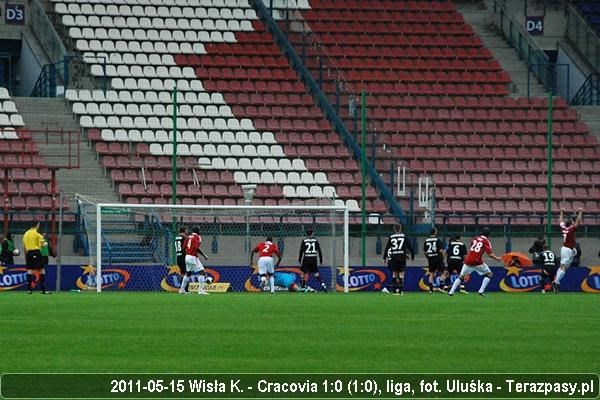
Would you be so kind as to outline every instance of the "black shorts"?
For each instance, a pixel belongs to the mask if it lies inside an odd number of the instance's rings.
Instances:
[[[44,268],[43,259],[40,250],[31,250],[26,253],[26,268],[29,269],[34,270],[38,270]]]
[[[428,260],[429,266],[429,272],[431,273],[438,272],[436,271],[442,272],[445,268],[445,266],[442,259],[430,259]]]
[[[303,273],[317,273],[319,272],[318,268],[318,264],[316,259],[304,259],[300,268]]]
[[[460,274],[461,271],[463,266],[463,262],[459,260],[450,260],[449,259],[447,268],[450,274],[455,273]]]
[[[401,272],[405,271],[406,265],[406,258],[402,257],[397,257],[399,258],[391,258],[388,262],[388,267],[391,272]]]
[[[180,270],[180,272],[182,275],[186,273],[187,269],[186,271],[185,255],[181,255],[183,256],[177,256],[177,264]]]
[[[546,278],[553,279],[557,271],[557,268],[555,267],[551,267],[543,266],[541,270],[541,274],[542,278]]]

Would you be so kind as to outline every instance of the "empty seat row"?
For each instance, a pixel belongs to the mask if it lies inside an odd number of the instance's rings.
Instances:
[[[289,172],[278,171],[274,172],[268,171],[247,171],[236,171],[234,174],[234,178],[236,182],[242,184],[249,183],[271,185],[329,185],[329,182],[325,173],[321,172],[312,173],[307,171],[303,172],[299,172],[295,171]]]
[[[251,160],[248,158],[242,158],[238,160],[237,158],[203,157],[198,158],[198,164],[200,168],[220,170],[237,171],[244,170],[249,171],[253,170],[260,171],[306,171],[304,160],[300,159],[295,159],[291,160],[287,158],[273,159],[275,158],[268,158],[264,159],[260,158],[255,158]]]
[[[242,131],[233,132],[231,131],[195,131],[183,130],[185,131],[178,131],[177,138],[178,143],[196,143],[200,144],[209,143],[240,144],[242,145],[247,144],[259,145],[264,144],[272,145],[277,143],[272,132],[265,131],[261,132],[253,131],[248,132]],[[129,130],[117,129],[119,130],[104,129],[100,131],[95,129],[90,129],[88,133],[90,141],[122,142],[173,143],[173,138],[172,131],[156,130],[158,131],[146,130],[139,130],[135,129]],[[99,151],[104,148],[98,146],[108,145],[105,143],[98,143],[96,148]],[[118,143],[112,143],[109,145],[118,145]]]
[[[145,104],[131,103],[127,104],[121,103],[88,103],[74,102],[72,109],[74,114],[79,115],[88,115],[93,116],[97,115],[140,116],[155,116],[160,117],[169,116],[173,116],[174,107],[172,105],[156,104]],[[177,115],[181,117],[225,117],[232,118],[233,114],[231,108],[226,105],[206,105],[208,106],[198,105],[192,106],[187,103],[177,107]]]
[[[25,125],[22,116],[19,114],[13,114],[7,115],[9,114],[0,113],[0,127],[20,127]]]
[[[183,8],[175,6],[133,6],[113,4],[108,5],[100,4],[81,4],[73,3],[55,3],[55,12],[62,15],[70,15],[74,16],[81,15],[109,16],[114,17],[134,17],[191,19],[192,20],[201,19],[212,20],[241,20],[256,19],[256,14],[253,9],[247,8],[228,8],[230,7],[217,8],[213,7],[207,8],[200,6]]]
[[[202,43],[194,43],[182,42],[184,43],[171,42],[167,43],[163,42],[157,42],[143,41],[145,42],[131,41],[127,42],[123,41],[117,41],[115,44],[115,51],[118,51],[122,53],[147,53],[150,58],[154,54],[164,55],[169,54],[176,55],[180,53],[186,53],[190,54],[197,53],[201,53],[205,51]],[[102,63],[93,51],[91,51],[87,40],[79,39],[77,42],[77,49],[86,55],[85,61],[89,63],[94,62]],[[103,53],[108,50],[99,50]]]
[[[214,20],[205,17],[199,18],[192,15],[180,18],[164,17],[154,16],[156,17],[146,16],[141,17],[129,16],[91,15],[88,16],[80,14],[76,15],[68,14],[63,14],[61,20],[63,25],[69,28],[74,27],[85,28],[89,27],[110,29],[111,28],[128,29],[163,30],[161,29],[176,31],[195,30],[200,27],[204,29],[211,28],[211,32],[220,32],[229,28],[228,21],[221,19]],[[253,20],[257,19],[254,9],[245,9],[245,18],[235,18],[236,21],[243,20]]]
[[[176,150],[176,155],[187,156],[226,157],[243,157],[250,158],[254,157],[263,158],[278,158],[285,157],[282,147],[278,145],[269,146],[265,145],[260,145],[256,146],[247,144],[243,147],[240,145],[235,145],[229,146],[225,144],[192,144],[188,146],[188,144],[178,144]],[[173,144],[167,143],[162,145],[158,143],[151,143],[146,151],[140,149],[141,145],[138,146],[137,153],[143,155],[148,154],[157,156],[173,154]]]
[[[106,117],[102,115],[97,115],[93,117],[84,114],[80,119],[80,125],[85,128],[109,128],[118,129],[122,128],[127,129],[153,129],[157,130],[173,128],[173,119],[170,117],[145,117],[139,116],[135,117],[127,116],[119,117],[114,115]],[[186,118],[177,117],[177,128],[183,130],[219,130],[226,131],[230,130],[237,131],[241,130],[248,131],[255,131],[256,129],[248,118],[240,120],[233,118],[226,119],[222,118],[216,118],[214,119],[206,117],[201,119],[193,117]],[[2,121],[0,118],[0,126]]]
[[[141,66],[143,65],[128,65],[122,64],[118,65],[108,64],[102,64],[96,63],[91,65],[91,73],[96,76],[103,77],[117,77],[126,78],[130,77],[152,79],[152,78],[167,79],[195,79],[196,75],[194,69],[190,67],[181,68],[177,66],[173,66],[169,67],[160,65],[156,67],[151,65]],[[179,52],[179,50],[173,50],[173,52]]]
[[[126,85],[133,85],[133,81],[138,85],[148,85],[149,91],[137,90],[108,90],[105,92],[101,90],[78,90],[68,89],[65,94],[66,99],[73,102],[118,103],[143,103],[150,104],[159,103],[172,112],[173,95],[172,89],[176,83],[178,89],[177,98],[177,104],[225,105],[225,101],[221,93],[212,93],[204,92],[201,86],[197,85],[192,85],[187,87],[189,92],[180,91],[182,80],[176,81],[163,81],[155,79],[150,80],[142,79],[136,81],[131,78],[125,79]],[[163,89],[157,88],[158,82],[162,82],[167,86]],[[191,81],[191,83],[196,82],[200,81]]]

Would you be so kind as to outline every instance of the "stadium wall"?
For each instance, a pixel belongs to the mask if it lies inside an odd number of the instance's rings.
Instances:
[[[181,282],[177,269],[162,265],[142,266],[123,266],[115,265],[103,270],[103,291],[159,291],[174,292],[178,290]],[[488,287],[488,291],[499,291],[517,293],[540,291],[540,268],[516,268],[492,267],[494,276]],[[219,266],[205,269],[208,275],[212,276],[215,282],[230,282],[232,291],[246,291],[255,292],[260,291],[257,271],[247,266]],[[352,267],[349,282],[350,291],[381,291],[390,281],[391,277],[387,268],[379,266],[362,267]],[[600,293],[600,266],[571,267],[561,282],[561,291],[579,291],[591,293]],[[88,291],[96,291],[96,284],[94,268],[86,265],[67,265],[61,267],[61,290]],[[0,291],[19,290],[26,290],[26,271],[24,267],[0,268]],[[404,283],[404,290],[410,292],[428,291],[427,267],[407,267]],[[467,291],[477,291],[483,278],[474,273],[465,284]],[[57,267],[52,265],[47,268],[47,281],[50,290],[55,290]],[[343,272],[337,268],[336,284],[339,291],[343,291]],[[321,272],[325,281],[331,282],[331,267],[322,267]],[[300,274],[298,267],[281,267],[279,271]],[[312,277],[308,285],[317,289],[318,285]]]
[[[217,238],[218,248],[216,253],[212,252],[212,236],[204,235],[203,240],[203,248],[209,257],[208,265],[220,266],[231,265],[245,265],[249,259],[249,255],[245,250],[245,237],[227,236]],[[74,235],[64,235],[61,241],[60,247],[63,265],[74,264],[90,264],[89,257],[73,252]],[[582,250],[581,265],[587,265],[600,264],[598,242],[597,238],[577,238]],[[283,257],[282,265],[296,265],[301,237],[289,237],[284,239]],[[366,243],[366,265],[383,265],[382,254],[377,252],[378,245],[376,237],[368,237]],[[517,251],[528,254],[528,250],[534,242],[535,237],[514,237],[511,242],[512,246],[511,251]],[[360,237],[351,237],[349,245],[351,265],[359,265],[361,261],[360,249],[361,245]],[[494,252],[499,255],[504,254],[506,250],[506,238],[491,237]],[[414,261],[409,260],[408,265],[413,266],[426,264],[426,259],[421,253],[424,237],[418,237],[418,255]],[[323,254],[327,263],[331,258],[330,252],[331,244],[331,238],[319,238],[323,249]],[[552,238],[552,250],[559,256],[562,237],[556,237]],[[343,259],[341,238],[339,237],[338,250],[335,257],[340,264]],[[22,249],[22,234],[15,235],[15,242],[18,248]],[[385,248],[387,237],[387,232],[381,236],[381,252]],[[255,236],[250,238],[253,245],[265,238]],[[24,258],[22,255],[14,259],[17,264],[24,264]],[[463,241],[468,242],[472,237],[463,235]],[[497,264],[493,261],[489,265]]]

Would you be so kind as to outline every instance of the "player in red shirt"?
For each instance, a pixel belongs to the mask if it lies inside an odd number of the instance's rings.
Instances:
[[[491,244],[487,237],[490,233],[489,228],[483,228],[480,235],[475,237],[472,242],[460,273],[459,278],[455,280],[451,289],[448,293],[451,297],[462,283],[465,277],[473,272],[476,272],[480,275],[485,275],[481,286],[478,292],[480,296],[485,296],[485,290],[493,275],[488,265],[483,262],[483,254],[485,253],[495,260],[501,261],[501,258],[497,256],[493,253]]]
[[[575,232],[577,228],[582,221],[582,208],[579,208],[577,217],[575,221],[570,218],[564,219],[564,209],[560,209],[559,224],[563,237],[563,245],[561,248],[561,252],[560,267],[557,272],[555,279],[552,284],[554,293],[557,293],[560,288],[560,282],[572,262],[573,259],[576,254],[576,247]]]
[[[271,293],[275,293],[274,276],[274,268],[279,266],[281,259],[281,255],[279,250],[271,237],[267,237],[265,241],[258,244],[252,251],[250,257],[250,266],[252,266],[255,252],[259,254],[258,265],[258,270],[260,277],[262,287],[265,288],[268,281]],[[274,265],[273,255],[276,255],[278,259],[276,264]]]
[[[209,294],[204,289],[206,280],[204,268],[197,255],[202,255],[207,261],[208,257],[200,250],[201,242],[200,230],[198,226],[194,226],[192,229],[192,233],[185,239],[183,246],[185,253],[186,274],[183,278],[179,293],[182,294],[186,294],[185,288],[190,280],[193,273],[198,273],[198,281],[199,285],[198,290],[198,294],[205,295]]]

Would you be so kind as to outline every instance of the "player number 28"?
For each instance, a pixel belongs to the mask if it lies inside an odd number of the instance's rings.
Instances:
[[[482,246],[483,248],[483,243],[478,241],[475,242],[474,241],[470,249],[472,251],[477,252],[481,251]]]

